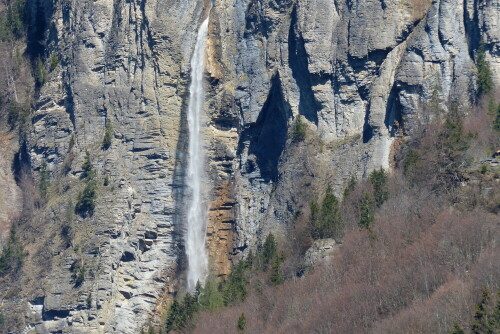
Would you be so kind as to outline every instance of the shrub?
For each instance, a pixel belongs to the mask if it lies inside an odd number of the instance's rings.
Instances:
[[[91,164],[90,158],[90,154],[87,150],[84,162],[81,167],[82,169],[82,173],[81,178],[84,179],[91,179],[95,176],[95,172],[93,169],[92,162]]]
[[[6,6],[6,10],[0,13],[0,40],[6,40],[18,39],[24,36],[25,30],[25,9],[25,0],[13,0]]]
[[[79,193],[77,202],[75,208],[75,212],[83,217],[92,216],[95,208],[95,202],[97,198],[97,183],[93,180],[88,180],[85,187],[82,192]]]
[[[70,138],[68,151],[71,151],[75,144],[75,137],[73,133]]]
[[[448,333],[451,334],[465,334],[464,330],[462,328],[458,323],[454,323],[453,329]]]
[[[110,121],[108,120],[106,123],[105,133],[102,144],[102,149],[106,150],[111,146],[113,133],[112,125]]]
[[[307,126],[305,122],[303,122],[301,114],[300,116],[299,114],[292,128],[292,138],[294,142],[300,142],[305,140],[306,138],[306,132]]]
[[[56,53],[54,52],[52,52],[50,58],[50,72],[54,71],[58,65],[59,64],[59,60]]]
[[[50,174],[48,170],[47,171],[47,166],[46,162],[43,162],[40,169],[40,181],[39,188],[42,198],[46,199],[48,194],[48,190],[50,185]]]
[[[10,129],[13,130],[17,125],[21,125],[25,123],[29,116],[29,107],[13,101],[7,103],[6,110],[7,108],[7,121],[10,126]]]
[[[84,264],[79,261],[74,261],[70,268],[72,281],[72,282],[76,288],[81,286],[83,283],[85,279],[85,274],[86,270]]]
[[[478,96],[481,96],[487,94],[492,91],[493,87],[493,83],[492,74],[488,61],[486,62],[484,45],[482,43],[478,50],[477,55],[476,64],[478,71],[477,84],[477,88]]]
[[[38,57],[36,61],[36,67],[35,78],[38,85],[41,86],[46,82],[47,76],[47,72],[43,63],[40,57]]]
[[[350,180],[349,180],[347,185],[344,191],[344,198],[346,198],[349,194],[353,192],[357,184],[356,178],[353,176],[351,176]]]
[[[246,328],[246,318],[244,313],[241,313],[240,317],[239,317],[237,322],[237,326],[236,326],[238,330],[239,331],[243,332]]]
[[[5,275],[13,270],[19,269],[22,265],[24,254],[23,248],[17,236],[16,231],[14,226],[12,226],[9,239],[6,246],[2,251],[0,257],[0,277]]]

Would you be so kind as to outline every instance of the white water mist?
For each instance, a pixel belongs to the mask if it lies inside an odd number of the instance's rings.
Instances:
[[[201,25],[198,32],[194,53],[191,60],[191,73],[190,98],[187,118],[189,130],[189,158],[187,174],[187,184],[189,192],[187,218],[187,225],[185,239],[185,246],[188,263],[187,282],[187,287],[188,291],[193,291],[197,282],[204,283],[207,274],[208,262],[208,257],[205,245],[206,233],[207,210],[204,200],[203,178],[204,176],[204,158],[202,142],[201,123],[201,116],[203,112],[204,97],[203,78],[204,77],[205,49],[207,37],[208,23],[208,16]]]

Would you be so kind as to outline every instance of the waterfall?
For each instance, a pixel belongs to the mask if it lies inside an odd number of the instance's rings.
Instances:
[[[208,25],[208,16],[201,25],[198,32],[194,53],[191,60],[191,73],[190,98],[187,118],[189,130],[189,151],[187,177],[187,184],[189,193],[187,217],[187,226],[185,238],[185,242],[186,254],[188,262],[187,285],[188,291],[193,291],[197,282],[203,283],[207,275],[208,257],[205,245],[206,233],[207,210],[204,201],[203,181],[204,171],[204,160],[201,131],[201,116],[203,111],[204,97],[203,79],[204,75],[205,49]]]

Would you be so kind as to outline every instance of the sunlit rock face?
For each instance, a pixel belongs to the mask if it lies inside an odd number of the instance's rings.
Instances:
[[[230,272],[232,262],[259,244],[269,231],[287,231],[313,192],[330,185],[339,195],[350,176],[362,177],[377,167],[390,168],[391,152],[395,138],[414,134],[419,124],[447,111],[444,101],[454,100],[462,109],[473,103],[476,71],[473,59],[482,40],[496,83],[500,83],[498,0],[485,2],[449,0],[429,1],[352,1],[308,0],[284,1],[216,0],[209,16],[204,79],[205,95],[202,140],[205,157],[203,186],[207,189],[208,209],[207,242],[210,272],[222,278]],[[185,286],[185,239],[189,140],[187,119],[191,65],[197,34],[211,4],[207,1],[128,0],[29,1],[41,13],[38,18],[44,31],[41,42],[47,56],[55,51],[61,63],[49,76],[35,104],[25,148],[35,177],[45,161],[55,183],[52,199],[39,217],[26,224],[38,232],[31,245],[14,308],[19,311],[19,329],[33,328],[39,332],[104,333],[137,333],[142,325],[157,318],[157,311],[173,292]],[[99,185],[94,215],[84,218],[71,211],[84,184],[80,177],[87,150],[100,183],[107,175],[109,186]],[[308,127],[305,142],[293,141],[293,126],[299,114]],[[83,263],[86,269],[84,282],[76,287],[72,276],[75,263]],[[113,126],[112,142],[108,150],[101,147],[107,123]],[[65,224],[72,226],[69,241],[59,233]]]

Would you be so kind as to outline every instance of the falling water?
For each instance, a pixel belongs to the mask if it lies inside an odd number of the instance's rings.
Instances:
[[[203,283],[207,274],[208,258],[205,246],[206,228],[206,208],[203,201],[203,187],[202,182],[204,163],[201,134],[201,123],[200,119],[203,111],[204,95],[203,81],[205,56],[205,48],[207,36],[208,18],[201,24],[198,33],[194,53],[191,60],[191,73],[190,98],[188,112],[189,142],[189,159],[187,175],[187,184],[189,192],[187,219],[187,226],[185,244],[188,262],[187,285],[188,292],[194,290],[197,282]]]

